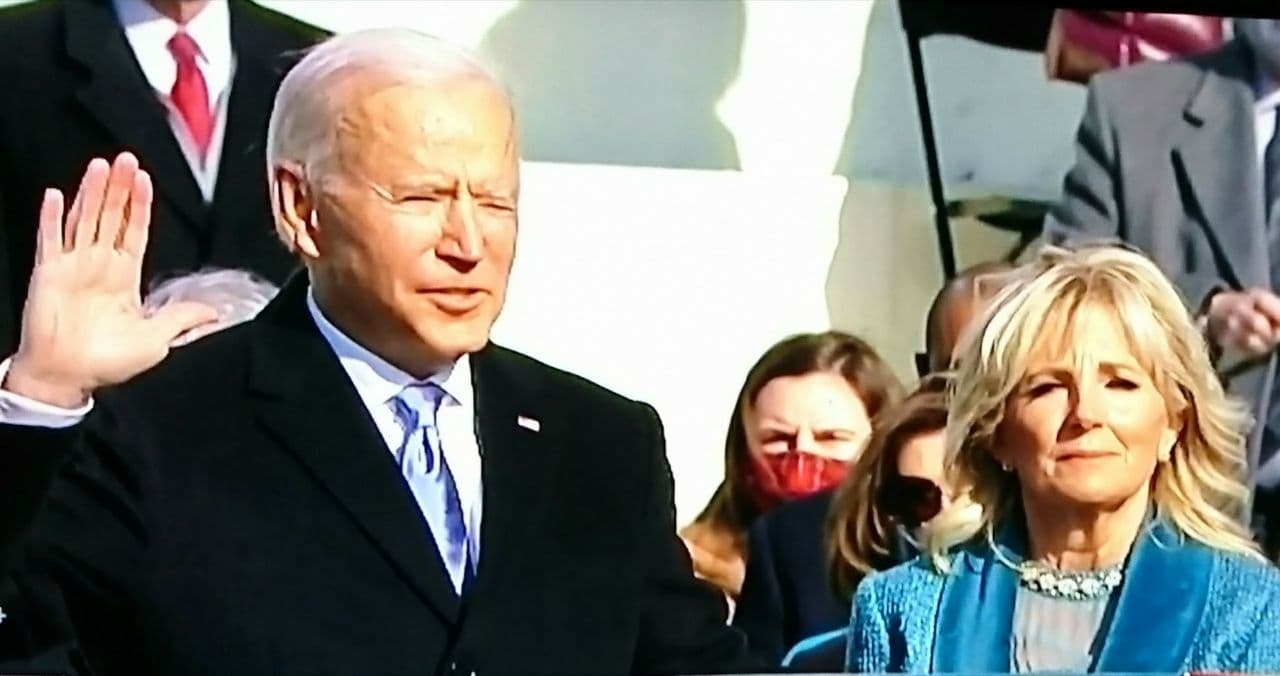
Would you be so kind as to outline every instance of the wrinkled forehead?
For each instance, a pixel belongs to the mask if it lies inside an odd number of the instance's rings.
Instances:
[[[353,82],[339,108],[336,132],[337,154],[344,168],[355,171],[364,178],[389,188],[398,182],[457,180],[487,186],[499,191],[514,191],[518,183],[518,148],[513,113],[505,93],[491,82],[478,77],[459,76],[430,83],[369,83]]]

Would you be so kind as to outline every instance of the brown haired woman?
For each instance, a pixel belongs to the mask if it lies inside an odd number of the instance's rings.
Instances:
[[[725,444],[725,478],[697,519],[681,531],[699,577],[721,588],[730,600],[736,599],[741,589],[745,566],[744,550],[747,530],[756,517],[782,503],[832,487],[844,477],[849,462],[859,454],[871,432],[870,420],[887,404],[900,398],[901,385],[882,358],[863,340],[839,331],[792,336],[771,347],[749,371],[730,419]]]
[[[779,608],[775,614],[791,621],[775,622],[773,631],[747,631],[752,650],[775,660],[780,654],[764,655],[762,646],[774,645],[776,651],[796,646],[783,662],[794,671],[836,672],[843,669],[850,599],[861,578],[873,571],[883,570],[915,556],[918,529],[936,515],[950,499],[943,468],[944,452],[943,437],[947,415],[944,378],[936,375],[926,380],[900,404],[887,408],[875,421],[875,433],[832,499],[826,526],[826,551],[830,578],[820,591],[840,602],[843,619],[820,626],[802,621],[806,612],[803,598],[792,599],[793,608]],[[745,593],[740,614],[755,614]],[[815,577],[812,570],[790,572],[793,577]],[[765,522],[778,520],[787,509],[772,514]],[[817,607],[811,598],[806,607]]]

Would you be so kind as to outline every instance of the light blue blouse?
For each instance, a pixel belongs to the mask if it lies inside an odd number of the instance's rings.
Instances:
[[[1012,671],[1016,673],[1049,672],[1087,672],[1094,660],[1100,643],[1098,639],[1107,611],[1111,595],[1089,600],[1076,600],[1051,597],[1020,587],[1016,595],[1011,647]]]

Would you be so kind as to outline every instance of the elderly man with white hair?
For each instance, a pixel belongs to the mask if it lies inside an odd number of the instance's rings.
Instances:
[[[741,637],[725,625],[725,610],[716,593],[696,580],[675,531],[672,488],[660,421],[652,408],[488,342],[490,329],[503,304],[517,230],[518,153],[513,111],[503,90],[469,54],[403,29],[349,33],[317,47],[283,80],[271,120],[267,150],[275,221],[281,240],[306,266],[255,319],[168,354],[176,339],[218,319],[213,307],[180,301],[145,312],[137,292],[151,200],[151,181],[131,155],[91,163],[65,218],[61,194],[49,190],[40,216],[38,252],[18,350],[0,369],[0,661],[102,675],[547,674],[696,673],[749,670]]]

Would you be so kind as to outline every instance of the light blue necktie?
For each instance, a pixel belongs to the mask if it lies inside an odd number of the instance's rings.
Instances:
[[[441,451],[436,415],[445,392],[434,382],[407,386],[393,401],[395,412],[407,433],[397,456],[401,470],[428,524],[455,591],[461,594],[464,580],[467,576],[468,547],[466,527],[453,476]]]

